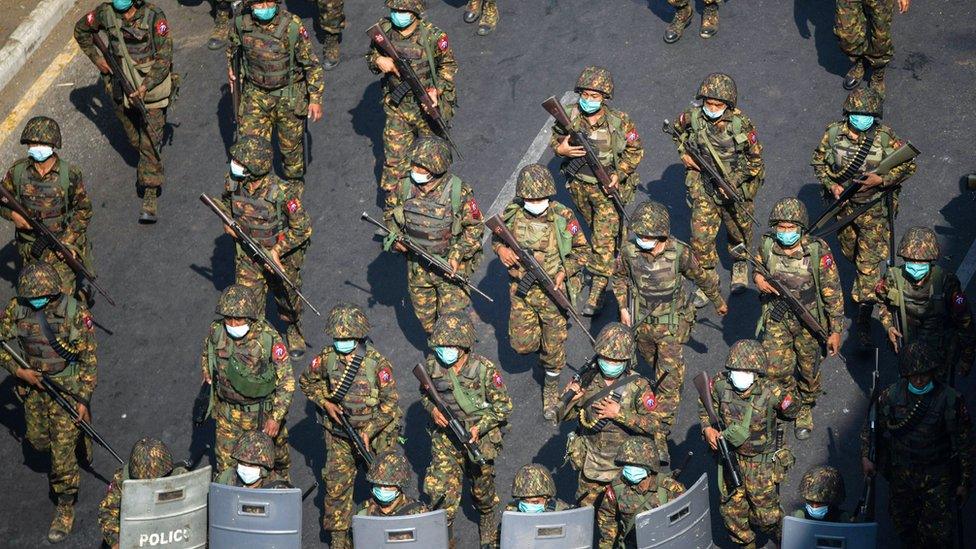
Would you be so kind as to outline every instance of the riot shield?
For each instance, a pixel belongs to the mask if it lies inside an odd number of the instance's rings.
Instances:
[[[268,548],[283,549],[301,549],[302,506],[301,490],[297,488],[285,489],[254,489],[211,483],[209,523],[210,549]]]
[[[702,474],[695,484],[682,495],[665,505],[639,514],[635,518],[635,525],[637,545],[640,549],[663,547],[670,549],[697,549],[714,547],[711,537],[710,510],[708,488],[708,479],[706,474]]]
[[[127,480],[123,481],[120,514],[120,548],[125,549],[151,547],[164,547],[168,549],[192,549],[205,547],[207,542],[207,496],[211,475],[210,465],[197,470],[179,475],[157,479]]]
[[[441,510],[419,514],[401,516],[381,517],[354,515],[352,524],[354,549],[400,548],[407,549],[447,549],[449,545],[446,512]]]
[[[588,549],[592,547],[594,518],[594,507],[589,506],[581,508],[547,513],[526,513],[507,511],[503,512],[500,543],[501,549],[521,549],[525,548],[542,549]]]
[[[877,523],[833,523],[788,516],[784,517],[781,549],[872,549],[876,547],[877,531]]]

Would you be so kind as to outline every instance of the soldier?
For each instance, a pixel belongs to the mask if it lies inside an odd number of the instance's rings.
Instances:
[[[883,96],[885,92],[884,78],[886,67],[893,56],[894,49],[891,37],[891,25],[895,0],[837,0],[835,7],[835,20],[834,33],[838,37],[840,48],[852,64],[845,76],[843,87],[847,90],[852,90],[858,87],[864,75],[866,65],[870,65],[871,71],[869,85]],[[911,0],[897,0],[899,13],[907,13]]]
[[[403,58],[408,61],[426,88],[428,94],[446,120],[451,119],[456,102],[454,77],[458,68],[447,34],[422,17],[426,7],[426,0],[385,0],[385,5],[391,10],[389,16],[380,20],[379,25]],[[382,74],[384,91],[382,102],[386,122],[383,133],[384,153],[384,167],[379,185],[382,191],[390,192],[397,188],[399,182],[408,176],[410,167],[407,153],[412,149],[415,137],[434,134],[418,101],[408,90],[407,84],[401,80],[392,58],[384,56],[374,44],[366,57],[368,67],[375,74]]]
[[[744,243],[747,249],[751,249],[755,197],[763,183],[764,165],[762,150],[755,127],[737,106],[737,92],[735,83],[729,75],[714,72],[705,78],[695,98],[702,101],[701,107],[692,106],[680,114],[674,124],[679,136],[675,141],[682,162],[686,168],[686,183],[691,211],[691,247],[704,269],[713,271],[719,262],[715,241],[721,222],[725,225],[730,254],[734,259],[731,278],[731,293],[740,293],[748,285],[748,267],[744,258],[734,256],[731,251],[738,243]],[[706,150],[722,176],[745,199],[744,203],[736,204],[702,174],[701,169],[685,151],[685,143],[693,140]],[[708,300],[700,288],[696,295],[696,307],[703,307]]]
[[[470,24],[478,21],[478,27],[477,34],[480,36],[485,36],[491,33],[497,25],[499,14],[497,4],[497,0],[468,0],[468,2],[463,17],[463,22]]]
[[[665,43],[672,44],[678,41],[683,34],[685,28],[690,25],[693,15],[693,3],[688,0],[668,0],[669,4],[677,10],[672,20],[667,27],[664,36]],[[719,19],[718,15],[720,0],[705,0],[700,31],[700,36],[706,39],[710,38],[717,33]]]
[[[797,198],[783,198],[775,204],[770,214],[769,225],[772,230],[763,235],[756,260],[764,265],[773,278],[781,282],[803,303],[807,310],[829,334],[826,343],[826,352],[833,357],[839,352],[844,322],[843,298],[838,271],[828,244],[820,238],[806,233],[809,223],[805,206]],[[753,278],[761,294],[762,312],[757,329],[770,364],[768,371],[764,372],[768,380],[779,384],[789,393],[799,393],[801,406],[795,423],[795,435],[800,441],[809,438],[814,426],[812,410],[821,391],[820,366],[823,356],[820,341],[800,319],[780,302],[776,291],[761,273],[756,272]]]
[[[800,487],[801,496],[804,500],[804,506],[794,511],[793,517],[830,522],[851,522],[851,518],[840,506],[846,498],[844,480],[840,473],[836,468],[829,466],[812,466],[802,477]]]
[[[0,320],[0,339],[19,343],[30,369],[18,366],[7,352],[0,350],[0,364],[21,381],[16,386],[17,397],[23,402],[26,427],[26,438],[35,451],[50,454],[49,486],[58,504],[47,537],[52,544],[63,541],[72,530],[75,504],[80,482],[80,471],[76,453],[78,443],[82,441],[87,460],[91,460],[91,442],[83,437],[73,418],[55,402],[44,389],[41,380],[44,375],[65,389],[64,397],[75,405],[77,413],[89,423],[91,419],[88,406],[97,382],[95,343],[93,332],[94,320],[85,305],[61,290],[63,286],[56,270],[44,262],[32,262],[23,269],[18,280],[18,296],[11,299]]]
[[[408,496],[404,491],[407,487],[411,477],[409,465],[405,457],[396,450],[388,450],[376,455],[367,475],[367,479],[372,485],[372,498],[363,504],[357,515],[379,517],[402,516],[426,513],[430,510],[421,502]]]
[[[627,114],[605,105],[613,96],[613,82],[610,72],[603,67],[587,66],[580,74],[575,89],[579,96],[578,103],[566,106],[574,130],[582,132],[594,146],[601,163],[610,175],[610,189],[618,191],[623,205],[629,204],[640,181],[636,170],[644,155],[643,146],[635,125]],[[565,129],[556,124],[549,144],[556,154],[564,159],[561,168],[567,178],[570,195],[574,203],[591,229],[591,256],[586,266],[592,277],[588,297],[582,307],[581,314],[588,316],[594,315],[602,308],[604,291],[613,272],[614,260],[618,253],[617,240],[624,222],[610,197],[606,194],[589,167],[581,160],[585,153],[583,145],[571,143]]]
[[[264,431],[250,430],[242,433],[236,442],[230,456],[236,463],[218,474],[214,482],[225,485],[257,489],[270,488],[270,484],[275,481],[274,469],[275,453],[274,441]]]
[[[318,26],[326,33],[323,45],[323,67],[327,72],[333,69],[339,64],[340,58],[339,46],[342,39],[342,32],[346,25],[344,10],[344,0],[316,0],[318,11]]]
[[[883,176],[871,173],[883,159],[902,146],[902,142],[889,127],[879,122],[882,112],[882,97],[870,88],[852,91],[844,105],[845,120],[832,123],[827,127],[811,162],[818,180],[825,186],[825,194],[837,198],[856,178],[863,186],[837,213],[838,218],[845,217],[866,203],[879,199],[883,191],[899,186],[916,171],[917,165],[913,159],[894,168]],[[896,208],[897,201],[880,200],[842,229],[837,234],[843,256],[854,263],[856,271],[851,297],[858,306],[856,326],[861,346],[870,346],[870,320],[875,301],[873,290],[880,277],[880,267],[887,257],[891,228],[887,208],[889,203]]]
[[[962,509],[972,485],[974,445],[972,435],[972,423],[963,395],[934,377],[939,362],[924,342],[917,341],[908,344],[899,356],[899,380],[882,391],[877,400],[877,432],[878,464],[867,458],[870,433],[867,427],[862,431],[862,464],[865,476],[870,476],[879,470],[889,483],[889,511],[897,536],[906,547],[952,547],[956,526],[954,509]]]
[[[489,359],[472,352],[476,338],[472,321],[465,315],[452,315],[439,318],[429,339],[429,345],[434,352],[424,364],[436,390],[470,434],[469,443],[476,444],[485,461],[481,464],[477,462],[453,440],[446,418],[426,395],[422,400],[424,408],[429,412],[433,425],[429,427],[432,458],[424,479],[424,490],[433,501],[443,503],[437,507],[446,509],[449,531],[453,533],[453,523],[460,504],[463,477],[470,478],[472,499],[479,514],[479,536],[482,549],[490,548],[497,542],[497,520],[495,509],[499,501],[495,485],[495,461],[502,448],[502,431],[512,410],[512,403],[499,371]]]
[[[696,312],[683,285],[685,279],[691,280],[706,293],[721,317],[727,313],[728,307],[719,290],[719,280],[714,270],[703,270],[688,245],[671,236],[669,213],[662,203],[647,201],[638,206],[631,218],[631,227],[636,239],[625,243],[617,262],[611,287],[617,299],[621,323],[635,328],[635,337],[638,348],[657,376],[669,372],[657,391],[662,423],[654,435],[658,456],[663,465],[669,462],[667,440],[679,406],[685,368],[683,350],[695,321]]]
[[[549,169],[540,164],[530,164],[519,172],[516,187],[516,199],[504,209],[502,216],[506,224],[524,248],[532,252],[560,290],[566,292],[572,303],[580,289],[581,271],[587,260],[586,239],[571,209],[551,199],[556,193],[555,183]],[[511,278],[510,286],[511,306],[508,335],[513,349],[520,354],[539,353],[539,362],[545,371],[543,390],[543,407],[544,417],[555,424],[559,394],[558,385],[560,373],[566,362],[565,343],[568,337],[568,323],[563,313],[538,284],[533,284],[523,296],[518,293],[518,283],[526,271],[519,265],[514,251],[510,249],[497,237],[493,237],[492,248],[508,271]]]
[[[230,29],[230,22],[233,15],[233,9],[234,3],[228,0],[211,0],[214,19],[214,27],[206,46],[210,50],[215,51],[226,47]]]
[[[621,445],[631,436],[653,437],[660,424],[657,399],[648,381],[633,370],[634,339],[630,328],[620,323],[612,322],[603,328],[597,337],[594,350],[597,355],[598,371],[588,380],[572,381],[564,391],[574,393],[570,404],[563,411],[561,420],[577,419],[579,423],[576,430],[567,441],[567,456],[579,473],[576,500],[577,506],[600,506],[600,499],[622,470],[615,460]],[[616,540],[617,528],[612,516],[598,512],[597,521],[602,540]]]
[[[395,192],[387,193],[384,220],[391,233],[384,242],[384,249],[407,253],[407,249],[394,239],[400,234],[408,237],[429,253],[442,259],[449,264],[453,272],[468,276],[473,273],[483,253],[482,242],[484,229],[481,212],[474,198],[472,189],[457,176],[448,172],[451,162],[450,149],[445,141],[437,137],[431,136],[416,140],[409,156],[411,166],[409,175],[399,181]],[[428,337],[438,317],[461,312],[470,306],[470,297],[466,289],[457,283],[447,280],[433,268],[411,253],[407,257],[408,291],[417,317]]]
[[[635,517],[639,514],[667,504],[685,492],[686,488],[669,475],[661,474],[655,454],[655,447],[647,437],[635,436],[627,439],[620,447],[614,462],[622,468],[620,476],[607,486],[605,495],[600,505],[599,513],[606,515],[617,524],[616,539],[601,539],[600,547],[608,549],[612,547],[625,548],[636,547]]]
[[[175,464],[170,451],[162,441],[149,437],[144,437],[135,443],[131,451],[127,466],[117,469],[106,493],[99,506],[98,519],[105,545],[113,549],[119,549],[120,539],[120,511],[122,500],[124,480],[156,479],[179,475],[188,472],[183,463]]]
[[[392,364],[368,340],[370,325],[365,314],[356,306],[340,302],[328,314],[326,333],[333,338],[333,343],[316,356],[300,378],[300,387],[305,396],[320,408],[319,420],[323,427],[327,459],[321,473],[325,488],[324,513],[322,519],[323,528],[331,532],[332,548],[351,547],[349,531],[354,510],[353,491],[357,471],[355,446],[341,426],[341,416],[345,416],[367,448],[374,453],[396,448],[403,425],[403,412],[398,403],[398,394]]]
[[[59,125],[54,119],[36,115],[25,124],[20,143],[28,146],[27,157],[18,160],[7,172],[1,183],[35,219],[49,229],[65,246],[74,251],[87,268],[91,270],[91,247],[87,235],[87,230],[92,214],[92,204],[84,185],[81,170],[62,159],[54,149],[60,149],[62,141]],[[14,223],[16,247],[21,260],[21,269],[36,258],[45,262],[56,269],[62,284],[61,293],[73,294],[77,291],[74,272],[40,241],[26,220],[9,208],[0,208],[0,215]]]
[[[74,37],[80,48],[91,60],[101,73],[107,92],[116,105],[116,112],[130,143],[139,153],[136,185],[143,198],[139,219],[140,223],[151,224],[157,221],[157,199],[164,182],[164,170],[160,155],[164,127],[166,123],[166,110],[179,88],[179,76],[173,72],[172,54],[173,43],[167,18],[160,8],[143,0],[113,0],[101,4],[78,20],[74,28]],[[108,47],[125,74],[112,75],[109,64],[94,44],[94,35],[103,30],[108,38]],[[120,86],[113,85],[113,78],[126,78],[136,92],[125,97]],[[147,116],[145,120],[134,102],[143,102]]]
[[[250,237],[263,247],[269,257],[284,271],[291,281],[300,287],[302,283],[301,270],[312,232],[311,222],[300,198],[289,194],[285,182],[271,172],[273,152],[270,142],[261,137],[242,135],[231,148],[231,162],[222,197],[224,207]],[[253,290],[259,309],[263,309],[268,288],[272,289],[280,318],[287,325],[286,332],[287,345],[293,359],[303,356],[306,346],[301,325],[302,302],[294,290],[238,244],[235,255],[235,282]],[[225,225],[225,231],[233,237],[236,233]]]
[[[513,500],[507,504],[504,510],[525,513],[538,513],[562,511],[572,509],[572,506],[556,497],[556,488],[550,472],[542,465],[531,463],[521,467],[517,472],[513,480],[512,493]]]
[[[733,449],[741,471],[743,486],[731,492],[725,482],[723,466],[719,465],[718,480],[721,514],[730,537],[738,546],[753,549],[757,547],[755,534],[750,525],[754,525],[778,543],[781,533],[781,520],[783,511],[780,505],[778,485],[784,480],[795,459],[790,449],[781,446],[782,432],[776,432],[777,419],[788,420],[795,417],[800,407],[792,392],[766,377],[771,368],[762,345],[756,340],[740,340],[733,345],[726,363],[727,372],[716,374],[711,381],[711,399],[717,412],[727,427],[721,432],[711,426],[703,405],[698,408],[704,438],[713,451],[717,449],[717,438],[723,437]]]
[[[212,413],[216,422],[215,452],[217,469],[222,471],[234,466],[232,455],[233,449],[242,432],[259,429],[274,439],[275,451],[274,472],[280,479],[289,480],[290,457],[287,444],[288,432],[284,424],[295,386],[289,354],[278,333],[258,313],[259,304],[253,292],[245,286],[234,284],[223,290],[215,312],[221,317],[214,321],[204,342],[201,363],[203,382],[211,385]]]
[[[920,341],[926,342],[939,363],[935,375],[940,379],[953,381],[956,373],[968,375],[976,353],[976,333],[968,299],[956,274],[936,264],[942,254],[935,233],[927,227],[912,227],[904,234],[899,244],[898,255],[906,262],[888,270],[878,284],[876,291],[877,298],[882,305],[879,316],[888,338],[897,353],[903,342]]]
[[[251,10],[235,17],[226,52],[228,63],[228,77],[230,87],[241,86],[239,111],[235,115],[238,120],[238,135],[254,135],[270,141],[272,132],[276,130],[282,157],[283,172],[290,195],[300,198],[304,189],[304,177],[306,169],[304,137],[307,121],[316,122],[322,117],[322,101],[324,90],[323,70],[312,48],[308,33],[299,18],[278,5],[277,0],[245,0]],[[240,68],[235,69],[235,58],[240,54]],[[243,74],[235,74],[238,69]]]

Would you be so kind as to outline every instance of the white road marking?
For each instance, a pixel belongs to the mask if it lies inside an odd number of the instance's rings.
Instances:
[[[65,68],[81,50],[78,47],[72,37],[68,42],[23,95],[21,99],[0,124],[0,143],[5,142],[37,104],[45,93],[62,73]]]

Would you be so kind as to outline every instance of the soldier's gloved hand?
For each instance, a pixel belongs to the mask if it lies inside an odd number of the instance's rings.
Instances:
[[[718,440],[721,435],[719,431],[712,427],[706,427],[704,431],[704,437],[710,448],[715,452],[718,448]]]
[[[15,376],[25,382],[39,389],[43,389],[43,386],[41,382],[41,374],[34,370],[24,368],[20,367],[15,373]]]

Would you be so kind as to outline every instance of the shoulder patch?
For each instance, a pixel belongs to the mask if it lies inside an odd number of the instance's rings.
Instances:
[[[88,12],[86,16],[85,17],[87,25],[91,26],[94,25],[96,19],[96,15],[94,10],[89,12]]]
[[[321,364],[321,357],[320,355],[316,355],[313,359],[310,365],[310,369],[314,372],[318,372],[320,368]]]
[[[85,313],[83,316],[83,322],[85,326],[89,331],[93,330],[94,326],[94,321],[92,315],[89,313]]]
[[[957,291],[952,294],[951,299],[951,306],[953,313],[957,314],[961,314],[967,312],[968,308],[967,298],[966,298],[965,294],[960,291]]]
[[[651,390],[647,390],[641,395],[641,400],[644,407],[647,411],[653,411],[657,408],[658,402],[657,398]]]
[[[299,28],[299,33],[303,38],[308,39],[309,35],[303,24]]]
[[[887,285],[886,281],[884,277],[882,277],[877,282],[874,289],[875,293],[879,295],[883,295],[887,293]]]
[[[615,503],[616,502],[616,498],[612,485],[608,485],[605,490],[605,496],[611,503]]]
[[[625,135],[626,139],[628,143],[632,143],[638,139],[639,135],[635,128],[633,129]]]
[[[440,37],[437,41],[437,45],[438,49],[442,51],[446,51],[449,47],[449,42],[447,33],[442,33]]]
[[[300,206],[300,202],[297,198],[293,198],[287,202],[286,206],[290,214],[294,214],[298,210]]]
[[[280,362],[284,360],[288,355],[287,349],[283,343],[279,342],[272,347],[271,353],[272,357],[275,361]]]
[[[480,221],[483,217],[482,213],[474,198],[473,197],[468,200],[467,205],[470,214],[473,218]]]
[[[504,387],[504,383],[502,378],[500,374],[496,370],[493,374],[492,379],[492,381],[496,388],[500,388]]]
[[[163,37],[167,36],[170,29],[168,23],[166,19],[159,19],[156,23],[155,28],[156,34]]]
[[[377,377],[381,385],[385,385],[391,382],[393,378],[392,371],[389,366],[385,366],[377,372]]]
[[[567,229],[571,234],[575,236],[580,230],[580,226],[577,220],[574,217],[567,225]]]
[[[750,144],[754,145],[757,143],[758,139],[757,133],[754,129],[747,134],[748,141],[749,139]]]
[[[787,410],[791,406],[793,402],[792,395],[788,393],[783,399],[780,404],[780,409],[783,411]]]
[[[686,112],[682,112],[679,116],[678,120],[678,124],[683,127],[687,125],[687,116]]]
[[[829,269],[834,266],[834,260],[831,253],[827,253],[821,257],[821,269],[825,270]]]

